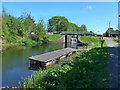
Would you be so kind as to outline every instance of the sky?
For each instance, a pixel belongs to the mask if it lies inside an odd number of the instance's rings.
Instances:
[[[3,2],[2,5],[6,9],[8,13],[15,16],[15,17],[19,17],[24,12],[31,12],[32,17],[33,16],[36,23],[42,18],[44,19],[45,24],[47,24],[48,20],[49,19],[53,16],[65,16],[69,21],[78,25],[78,26],[82,26],[80,25],[85,24],[87,27],[88,31],[93,31],[93,32],[102,34],[103,33],[107,30],[109,26],[109,22],[110,22],[110,26],[117,30],[118,26],[118,3],[116,2]]]
[[[0,0],[3,2],[118,2],[120,0]]]

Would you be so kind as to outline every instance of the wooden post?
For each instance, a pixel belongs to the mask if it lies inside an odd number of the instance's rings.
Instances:
[[[65,35],[65,48],[67,48],[67,35]]]

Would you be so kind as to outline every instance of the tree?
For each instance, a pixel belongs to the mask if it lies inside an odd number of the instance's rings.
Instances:
[[[87,28],[85,24],[82,24],[80,27],[80,31],[83,32],[87,32]]]
[[[94,35],[96,34],[92,31],[89,31],[88,34],[90,35]]]
[[[33,39],[37,41],[39,42],[41,42],[39,41],[44,39],[42,38],[44,38],[46,33],[45,32],[45,27],[43,19],[40,19],[38,23],[37,23],[35,27],[35,31],[33,35],[31,35],[35,38]]]
[[[68,27],[68,31],[74,32],[79,31],[79,28],[76,24],[69,22]]]
[[[0,15],[0,29],[2,29],[2,15]]]
[[[113,28],[108,28],[106,32],[105,31],[104,36],[109,37],[111,32],[115,31],[114,30]]]
[[[66,18],[62,16],[53,16],[52,18],[48,20],[48,31],[50,32],[59,31],[57,32],[62,31],[67,31],[68,27],[68,23],[69,23],[67,19],[68,18]]]
[[[35,26],[34,22],[35,22],[31,15],[32,14],[25,14],[24,18],[25,20],[24,19],[25,31],[26,37],[29,37],[32,31],[33,33],[35,29],[34,30]]]
[[[21,46],[21,44],[24,45],[22,44],[26,45],[31,44],[29,45],[35,44],[41,41],[45,41],[46,43],[47,39],[45,35],[46,34],[45,31],[45,27],[43,19],[39,20],[39,21],[36,25],[34,20],[30,13],[22,13],[24,14],[19,17],[15,17],[9,14],[3,9],[3,20],[2,24],[3,34],[0,30],[0,35],[9,43],[20,43]]]
[[[4,35],[9,35],[9,30],[7,29],[9,29],[7,25],[8,19],[9,21],[9,17],[8,13],[7,13],[5,8],[3,8],[2,13],[2,20],[3,18],[2,23],[2,28],[4,38],[6,36]]]
[[[18,25],[18,21],[16,17],[9,15],[11,14],[6,13],[5,9],[3,9],[3,14],[2,19],[3,17],[2,28],[3,31],[2,36],[9,42],[16,42],[16,38],[17,30],[19,23]]]

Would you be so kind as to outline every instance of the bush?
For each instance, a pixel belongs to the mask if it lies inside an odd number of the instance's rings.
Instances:
[[[37,42],[33,40],[29,39],[23,39],[22,42],[23,46],[24,46],[28,45],[33,46],[37,45]]]
[[[113,38],[115,39],[112,40],[120,44],[120,40],[118,39]]]
[[[55,88],[53,89],[57,88],[58,85],[62,79],[62,78],[64,75],[65,74],[71,70],[72,68],[72,67],[66,64],[65,64],[63,65],[61,66],[63,67],[58,67],[58,66],[55,68],[49,68],[48,70],[40,71],[38,72],[40,73],[36,73],[32,75],[32,76],[27,78],[26,80],[25,78],[24,84],[24,88],[28,88],[26,87],[33,88],[31,87],[36,88],[40,88],[46,90],[51,89]]]
[[[16,43],[16,37],[11,35],[12,36],[6,36],[5,38],[8,43]]]

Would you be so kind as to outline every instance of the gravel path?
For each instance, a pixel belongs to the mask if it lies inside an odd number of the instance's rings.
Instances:
[[[120,80],[119,76],[120,78],[119,73],[120,75],[119,70],[120,65],[119,67],[120,64],[118,63],[120,62],[119,55],[120,55],[119,50],[120,49],[119,45],[112,40],[112,38],[104,38],[107,44],[109,53],[109,68],[110,82],[110,88],[118,88],[120,85],[119,81],[120,83],[119,79]]]

